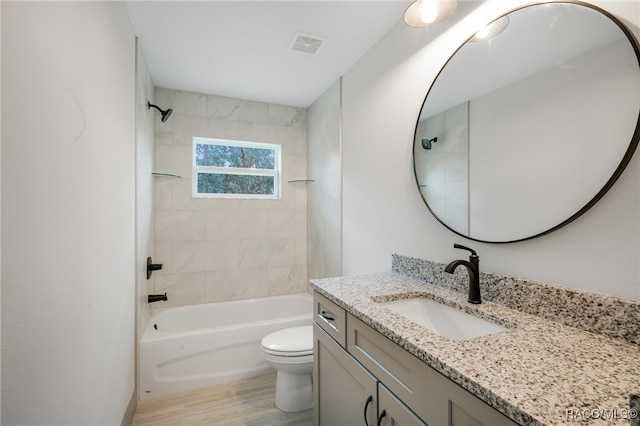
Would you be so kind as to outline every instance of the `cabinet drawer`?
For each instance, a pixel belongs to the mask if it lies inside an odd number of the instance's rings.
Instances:
[[[428,419],[428,399],[429,381],[432,374],[437,374],[429,366],[361,321],[349,314],[347,320],[347,350],[355,358],[422,419]]]
[[[346,348],[346,314],[345,310],[323,296],[316,292],[314,292],[314,321],[337,342],[344,348]]]

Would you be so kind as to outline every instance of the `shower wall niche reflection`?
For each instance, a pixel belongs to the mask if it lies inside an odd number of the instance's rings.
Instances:
[[[443,220],[453,228],[465,234],[469,232],[469,166],[468,162],[469,154],[469,122],[468,118],[469,106],[467,101],[459,105],[437,115],[419,122],[416,133],[416,139],[438,139],[430,144],[430,149],[425,149],[422,144],[416,143],[414,152],[416,177],[421,191],[429,202],[429,207],[435,215]]]

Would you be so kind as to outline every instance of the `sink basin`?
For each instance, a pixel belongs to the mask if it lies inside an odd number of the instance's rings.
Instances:
[[[465,340],[473,338],[501,332],[507,330],[507,328],[474,316],[424,297],[419,297],[386,302],[380,302],[380,306],[399,314],[431,330],[444,337],[454,340]]]

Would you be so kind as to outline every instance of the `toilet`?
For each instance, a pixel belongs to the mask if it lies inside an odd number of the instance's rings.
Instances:
[[[264,337],[261,342],[264,357],[277,371],[275,404],[278,409],[289,412],[299,411],[311,408],[313,404],[312,383],[313,355],[313,334],[312,325],[284,329],[270,334]]]

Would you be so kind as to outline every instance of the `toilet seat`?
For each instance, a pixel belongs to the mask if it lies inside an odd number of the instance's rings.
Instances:
[[[262,339],[262,348],[265,353],[276,356],[287,357],[301,357],[313,354],[313,331],[312,326],[302,326],[300,327],[295,327],[282,330],[269,334]]]
[[[313,326],[293,327],[274,332],[264,337],[261,342],[264,359],[277,371],[275,395],[275,406],[282,411],[293,412],[308,409],[313,406],[313,388],[312,384],[313,364]]]

